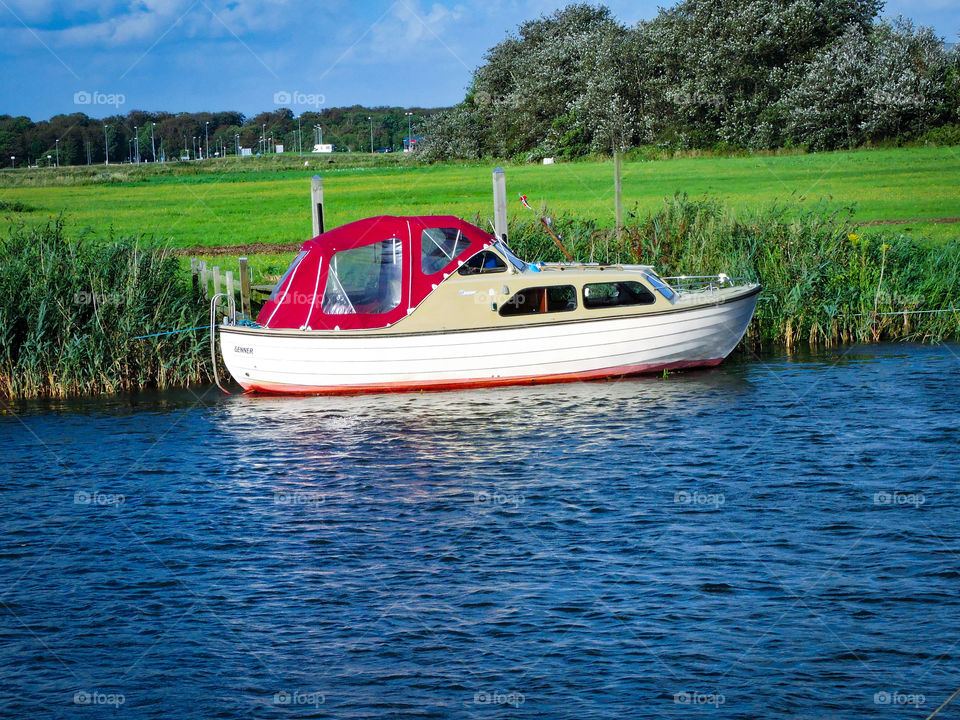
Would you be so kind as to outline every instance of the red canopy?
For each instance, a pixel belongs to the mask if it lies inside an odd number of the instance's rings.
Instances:
[[[428,216],[406,217],[380,216],[358,221],[336,228],[307,241],[276,287],[269,301],[264,305],[257,318],[259,325],[271,328],[333,329],[362,329],[388,326],[408,315],[451,273],[463,262],[494,241],[493,237],[475,226],[452,216]]]

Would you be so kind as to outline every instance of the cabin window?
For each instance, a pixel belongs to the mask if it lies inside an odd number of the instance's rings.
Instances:
[[[653,304],[657,301],[652,292],[641,283],[634,281],[624,281],[620,282],[594,283],[585,285],[583,289],[583,302],[585,307],[590,309]]]
[[[503,304],[499,311],[501,316],[509,316],[572,311],[577,309],[577,296],[575,288],[569,284],[560,286],[540,287],[527,288],[515,294]]]
[[[274,287],[268,300],[275,300],[279,294],[280,291],[286,283],[290,276],[307,254],[307,251],[300,251]]]
[[[331,315],[362,313],[386,313],[400,305],[402,290],[402,242],[396,237],[376,243],[335,253],[331,258],[322,303],[322,312]]]
[[[429,275],[438,272],[447,266],[461,253],[469,248],[470,242],[458,228],[429,228],[423,230],[421,234],[421,269],[423,273]]]
[[[498,254],[489,250],[485,250],[474,255],[461,266],[458,271],[460,275],[470,275],[474,274],[502,272],[506,271],[506,264]]]

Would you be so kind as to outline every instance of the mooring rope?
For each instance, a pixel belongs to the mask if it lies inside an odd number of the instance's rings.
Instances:
[[[958,689],[940,706],[932,713],[925,720],[930,720],[933,718],[955,698],[960,693],[960,689]]]
[[[855,314],[848,316],[849,317],[880,316],[895,316],[904,315],[927,314],[943,313],[950,312],[960,312],[960,308],[946,308],[948,309],[930,310],[900,311],[877,313],[872,312]]]
[[[167,331],[163,332],[134,337],[133,340],[163,336],[200,330],[206,330],[210,327],[206,325],[187,329]]]

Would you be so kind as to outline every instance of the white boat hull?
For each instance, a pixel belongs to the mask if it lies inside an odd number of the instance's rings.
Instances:
[[[734,349],[744,334],[755,310],[758,294],[754,291],[719,304],[706,304],[669,311],[584,321],[547,323],[494,329],[407,334],[398,333],[283,331],[227,326],[220,329],[221,351],[229,372],[246,391],[305,394],[371,392],[468,387],[596,379],[672,369],[717,365]]]

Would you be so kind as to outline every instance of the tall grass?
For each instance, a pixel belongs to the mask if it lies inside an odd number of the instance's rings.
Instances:
[[[140,248],[133,239],[105,239],[88,237],[73,241],[66,238],[59,221],[38,228],[13,228],[0,239],[0,396],[21,398],[49,396],[57,397],[178,386],[210,381],[207,333],[201,331],[140,340],[131,338],[150,333],[205,325],[208,321],[205,303],[195,297],[179,267],[179,259],[166,250]]]
[[[921,246],[894,231],[864,236],[852,220],[853,210],[831,211],[821,207],[776,206],[753,212],[735,213],[718,202],[677,196],[665,201],[657,212],[630,218],[620,235],[578,218],[560,217],[552,223],[578,260],[652,264],[664,275],[707,275],[721,272],[762,282],[763,292],[747,339],[758,345],[774,343],[789,346],[802,342],[829,344],[897,339],[935,341],[960,337],[960,314],[949,310],[960,306],[960,240],[931,247]],[[511,228],[511,244],[524,258],[562,261],[562,255],[537,222]]]

